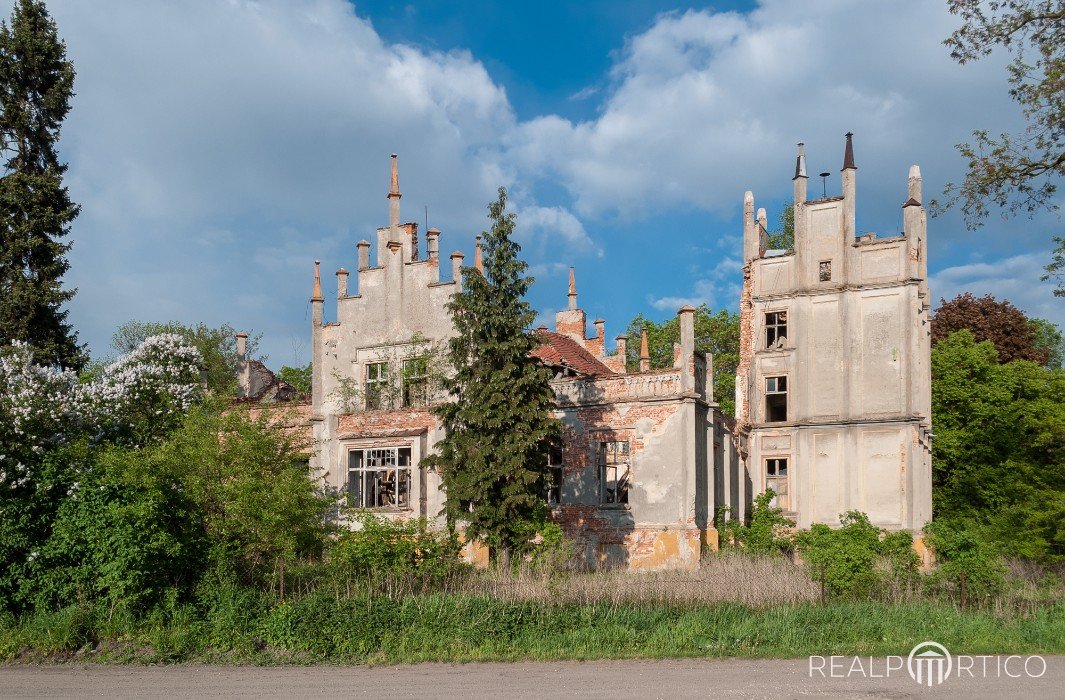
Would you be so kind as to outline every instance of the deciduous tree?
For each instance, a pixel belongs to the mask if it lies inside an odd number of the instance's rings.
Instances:
[[[739,352],[739,316],[727,310],[712,312],[706,304],[701,304],[696,310],[694,319],[696,350],[712,354],[714,400],[720,404],[722,411],[728,415],[733,415],[735,410],[735,377]],[[679,320],[674,317],[662,323],[656,323],[639,314],[630,322],[627,332],[627,364],[630,372],[639,368],[640,335],[643,328],[648,329],[648,346],[652,369],[673,367],[673,346],[680,341]]]
[[[1037,328],[1025,314],[1007,301],[997,301],[991,294],[978,298],[968,292],[948,301],[942,301],[932,318],[931,332],[933,345],[945,339],[958,330],[967,328],[978,341],[990,341],[997,351],[1000,362],[1005,363],[1020,359],[1032,361],[1042,365],[1048,364],[1049,350],[1039,344]]]
[[[1059,208],[1054,198],[1058,183],[1065,170],[1065,2],[1061,0],[948,0],[948,9],[964,22],[944,43],[950,48],[952,58],[962,64],[981,59],[1001,47],[1014,57],[1007,69],[1010,95],[1022,108],[1028,126],[1019,134],[1002,133],[995,137],[987,130],[973,131],[974,142],[958,144],[958,150],[968,162],[965,178],[960,184],[948,183],[944,193],[946,200],[933,206],[934,212],[960,204],[967,226],[971,229],[981,226],[992,204],[1011,214]],[[1059,282],[1055,294],[1065,296],[1059,256],[1046,269]],[[1065,241],[1056,237],[1058,254],[1065,253]]]

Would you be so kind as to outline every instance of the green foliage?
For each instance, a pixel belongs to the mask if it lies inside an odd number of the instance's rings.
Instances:
[[[990,539],[1008,546],[1018,556],[1054,561],[1065,558],[1065,371],[1048,369],[1024,360],[999,365],[996,351],[990,342],[975,343],[971,332],[962,329],[940,342],[932,350],[932,421],[937,436],[933,444],[933,505],[936,518],[969,519],[983,528]]]
[[[2,585],[17,592],[6,604],[16,608],[57,609],[74,601],[103,600],[108,606],[144,612],[172,596],[187,597],[206,573],[213,570],[246,585],[270,586],[283,580],[286,570],[320,556],[328,531],[324,515],[335,507],[332,498],[319,493],[310,478],[306,459],[282,429],[269,425],[265,416],[253,421],[243,412],[221,413],[218,405],[197,405],[166,440],[140,448],[112,446],[93,450],[85,441],[51,452],[40,485],[41,496],[3,520],[3,533],[19,535],[4,547],[35,548],[22,564],[12,568]]]
[[[16,341],[28,342],[45,365],[79,369],[88,358],[62,307],[76,292],[62,287],[61,279],[70,266],[65,257],[71,244],[62,242],[79,212],[62,181],[67,166],[59,162],[57,147],[61,125],[67,114],[73,92],[74,70],[54,23],[41,0],[17,0],[9,23],[0,24],[0,145],[5,173],[0,179],[0,346]]]
[[[739,359],[739,315],[726,310],[713,312],[703,303],[696,310],[694,318],[696,350],[712,355],[714,400],[719,403],[723,412],[728,415],[733,415],[735,410],[735,375]],[[639,314],[629,324],[627,332],[627,364],[630,372],[638,370],[642,328],[648,328],[648,345],[652,370],[673,367],[673,346],[680,341],[679,319],[675,316],[659,324]]]
[[[794,202],[789,201],[783,206],[779,219],[779,224],[780,228],[778,231],[770,232],[768,244],[770,249],[779,250],[794,249]]]
[[[126,354],[131,352],[150,336],[173,333],[180,336],[190,345],[196,348],[202,357],[207,387],[222,396],[230,396],[236,392],[238,363],[236,348],[236,330],[226,322],[215,328],[202,323],[187,325],[177,321],[153,322],[129,321],[118,328],[112,336],[112,347],[118,354]],[[255,358],[261,336],[253,334],[248,336],[246,354],[249,359]]]
[[[824,581],[826,589],[834,594],[861,597],[869,594],[888,577],[913,579],[917,576],[918,559],[912,548],[912,537],[906,532],[888,533],[872,525],[866,515],[858,511],[850,511],[840,516],[841,527],[835,529],[823,524],[815,524],[807,531],[801,532],[797,538],[798,548],[808,567],[811,577]]]
[[[967,595],[977,598],[988,596],[1001,591],[1006,582],[1006,570],[997,546],[980,535],[975,524],[956,520],[936,520],[926,526],[924,532],[937,557],[937,568],[933,576],[937,581],[947,581],[959,588],[963,575],[966,583]]]
[[[299,393],[310,393],[312,390],[312,364],[308,363],[305,367],[300,367],[282,366],[277,374],[277,378],[281,381],[285,382],[294,387]]]
[[[742,547],[747,552],[759,554],[784,553],[793,550],[795,541],[793,531],[795,523],[783,515],[782,509],[771,504],[776,495],[773,489],[768,489],[755,497],[750,516],[749,526],[728,518],[729,508],[725,506],[718,510],[718,527],[721,533],[721,544]]]
[[[962,64],[981,59],[1000,47],[1011,54],[1012,60],[1007,67],[1009,94],[1021,106],[1027,125],[1021,134],[1003,133],[996,137],[986,130],[974,130],[974,143],[963,143],[955,146],[968,162],[965,178],[960,184],[948,183],[944,191],[944,204],[933,202],[933,211],[942,210],[960,203],[968,229],[974,229],[982,225],[992,204],[1013,215],[1022,211],[1032,215],[1041,210],[1057,210],[1056,194],[1058,181],[1065,172],[1065,111],[1062,107],[1065,66],[1065,13],[1060,0],[948,0],[948,9],[964,22],[944,43],[950,48],[952,58]],[[1060,246],[1043,279],[1054,278],[1059,282],[1055,294],[1065,295],[1061,280],[1061,238],[1054,238]]]
[[[506,213],[506,191],[500,187],[498,200],[488,205],[492,228],[485,235],[483,274],[475,268],[463,268],[463,292],[454,295],[448,307],[457,333],[449,342],[448,360],[455,373],[442,381],[452,400],[435,408],[447,432],[438,446],[438,453],[422,462],[440,469],[448,496],[444,512],[452,527],[462,520],[471,539],[485,538],[494,556],[502,553],[505,560],[513,552],[528,549],[530,535],[546,520],[545,483],[549,444],[561,434],[558,421],[551,416],[555,396],[549,384],[550,372],[530,355],[540,342],[528,329],[535,316],[524,297],[533,279],[525,275],[527,265],[518,256],[521,247],[513,240],[514,215]]]
[[[366,582],[385,579],[390,583],[402,578],[417,579],[420,588],[438,583],[463,566],[458,556],[460,548],[455,535],[431,529],[425,519],[398,521],[366,514],[356,518],[357,529],[341,531],[329,550],[328,565],[334,580],[350,581],[355,580]]]
[[[1045,363],[1045,368],[1053,370],[1060,370],[1065,369],[1065,337],[1058,326],[1050,321],[1038,318],[1032,318],[1029,322],[1035,335],[1034,346],[1041,351],[1045,352],[1047,359]]]

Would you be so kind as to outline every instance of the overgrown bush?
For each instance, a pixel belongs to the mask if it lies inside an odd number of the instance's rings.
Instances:
[[[1007,570],[998,548],[980,534],[977,528],[971,524],[958,521],[938,520],[928,524],[924,530],[929,545],[933,548],[939,564],[931,576],[933,583],[947,586],[960,595],[963,579],[967,601],[977,601],[1001,591],[1007,583]]]
[[[363,513],[356,518],[358,529],[344,530],[337,536],[328,553],[328,567],[334,581],[345,586],[347,590],[364,586],[390,593],[407,590],[423,591],[437,586],[448,577],[465,567],[459,557],[459,545],[456,538],[447,532],[431,529],[425,519],[394,520]]]
[[[776,493],[770,488],[755,498],[751,512],[749,525],[728,518],[730,508],[726,506],[718,509],[718,524],[721,546],[732,546],[739,547],[750,553],[765,554],[790,552],[794,547],[794,522],[784,516],[781,508],[771,505]]]
[[[797,537],[798,549],[807,565],[811,576],[816,580],[823,580],[828,591],[838,595],[867,596],[880,585],[889,581],[912,581],[917,577],[918,559],[912,548],[912,538],[909,533],[902,531],[889,533],[871,524],[866,514],[852,510],[840,516],[841,527],[835,529],[823,524],[815,524],[807,531],[799,533]]]

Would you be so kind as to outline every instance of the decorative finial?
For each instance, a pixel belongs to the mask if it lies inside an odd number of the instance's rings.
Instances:
[[[843,170],[849,169],[856,170],[856,166],[854,161],[853,146],[852,142],[853,132],[847,132],[845,136],[846,140]]]
[[[313,302],[320,302],[324,301],[321,288],[320,271],[320,261],[315,259],[314,280],[313,292],[311,300]]]
[[[568,309],[572,311],[577,309],[577,292],[576,288],[574,267],[570,265],[569,272],[569,283],[567,297],[568,295]]]
[[[394,153],[391,156],[391,179],[390,190],[387,196],[389,198],[402,196],[399,190],[398,171],[398,154]]]
[[[648,332],[646,326],[641,329],[640,367],[640,372],[648,372],[650,368],[650,359],[648,343]]]
[[[481,236],[476,236],[475,256],[474,267],[483,274],[483,261]]]
[[[794,179],[807,177],[806,161],[805,154],[804,143],[799,141],[797,153]]]

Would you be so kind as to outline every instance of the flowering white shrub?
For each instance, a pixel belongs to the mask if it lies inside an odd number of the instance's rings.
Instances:
[[[29,482],[33,475],[33,466],[46,450],[71,438],[81,430],[82,407],[77,398],[77,377],[72,371],[59,371],[34,364],[32,351],[26,343],[17,342],[8,347],[0,349],[0,487],[16,488]]]
[[[0,350],[0,487],[18,488],[33,479],[33,467],[49,449],[84,435],[93,441],[108,441],[137,445],[161,436],[170,430],[202,393],[199,375],[200,353],[174,333],[148,337],[136,350],[106,367],[98,378],[80,385],[74,372],[34,365],[32,351],[26,344],[17,343]]]

